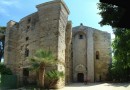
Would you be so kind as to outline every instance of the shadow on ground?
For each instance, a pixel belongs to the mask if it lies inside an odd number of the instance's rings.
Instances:
[[[117,87],[123,87],[121,86],[125,87],[128,87],[130,84],[130,83],[108,83],[107,87],[108,86],[112,86]]]

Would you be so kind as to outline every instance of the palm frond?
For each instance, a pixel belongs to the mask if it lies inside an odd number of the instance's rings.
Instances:
[[[58,62],[53,55],[51,51],[45,51],[41,49],[37,51],[36,52],[34,55],[34,56],[28,58],[30,61],[32,65],[32,67],[37,68],[41,66],[39,65],[50,65],[50,64],[54,65],[58,63]]]
[[[51,80],[55,80],[61,78],[59,77],[64,77],[64,73],[56,70],[52,70],[48,72],[47,72],[45,76],[49,79]]]

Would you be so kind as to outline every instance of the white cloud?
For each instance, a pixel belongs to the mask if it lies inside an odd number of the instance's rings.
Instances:
[[[1,0],[0,3],[0,5],[4,5],[9,6],[14,5],[18,3],[18,0]]]
[[[0,0],[0,15],[5,16],[10,16],[9,11],[11,7],[17,8],[20,9],[21,7],[19,0]]]
[[[0,4],[9,6],[13,4],[15,2],[11,2],[6,0],[2,0],[1,2],[0,0]]]
[[[10,16],[7,10],[1,7],[0,8],[0,15],[3,16]]]
[[[6,7],[10,7],[21,8],[21,5],[19,0],[0,0],[0,6],[4,8]]]

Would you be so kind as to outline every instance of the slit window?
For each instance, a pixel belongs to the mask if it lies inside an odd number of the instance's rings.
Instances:
[[[96,59],[99,59],[99,51],[96,51]]]
[[[26,41],[30,40],[29,39],[29,37],[26,37]]]
[[[29,55],[29,49],[27,47],[25,50],[25,57],[28,57]]]

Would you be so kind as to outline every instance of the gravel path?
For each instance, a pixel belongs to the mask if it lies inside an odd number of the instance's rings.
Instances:
[[[130,90],[130,83],[89,83],[86,85],[82,83],[75,83],[71,84],[67,86],[66,86],[63,88],[58,90]]]

